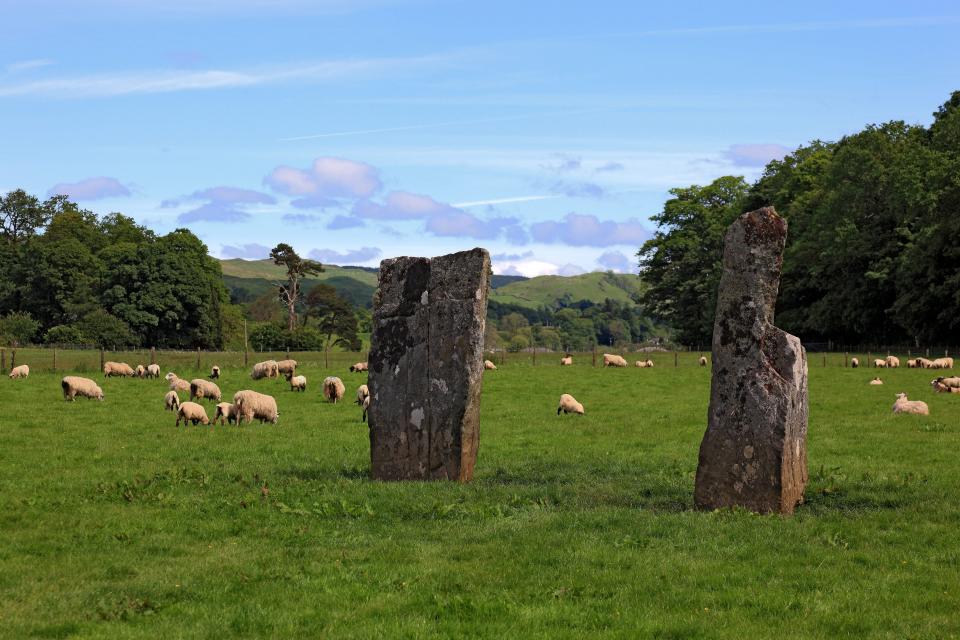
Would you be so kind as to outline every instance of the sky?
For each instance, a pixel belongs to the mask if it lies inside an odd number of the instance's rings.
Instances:
[[[671,190],[732,174],[756,180],[766,162],[814,139],[835,140],[868,124],[897,119],[923,124],[960,84],[960,6],[955,1],[725,2],[370,0],[0,0],[6,28],[0,43],[0,192],[21,188],[42,197],[62,192],[99,215],[119,210],[161,234],[183,226],[197,234],[216,257],[262,259],[280,241],[323,263],[375,266],[384,258],[405,255],[435,256],[480,245],[490,250],[496,274],[573,274],[597,270],[636,271],[636,250],[657,229],[649,218],[660,211]]]

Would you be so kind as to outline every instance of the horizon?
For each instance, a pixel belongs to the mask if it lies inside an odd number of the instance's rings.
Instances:
[[[161,234],[185,226],[198,235],[216,258],[264,259],[277,242],[288,242],[305,256],[341,266],[376,267],[381,259],[398,255],[440,255],[478,245],[490,250],[497,275],[569,275],[600,270],[635,273],[637,248],[656,230],[649,218],[660,211],[670,188],[707,183],[725,174],[756,180],[766,163],[814,139],[836,140],[867,125],[896,119],[925,125],[954,88],[960,11],[946,2],[809,4],[802,8],[686,5],[688,13],[611,1],[578,8],[388,0],[168,2],[161,8],[104,0],[90,2],[82,9],[58,0],[41,0],[26,6],[2,6],[16,28],[0,46],[0,139],[4,139],[1,192],[22,188],[41,197],[61,192],[98,214],[120,211]]]

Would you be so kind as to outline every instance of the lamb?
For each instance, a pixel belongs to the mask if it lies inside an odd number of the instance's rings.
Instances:
[[[488,360],[484,360],[484,369],[487,370],[495,370],[498,368],[497,367],[492,361]]]
[[[572,356],[568,355],[567,355],[560,359],[560,365],[563,366],[572,366],[573,362],[572,360]]]
[[[191,400],[196,399],[201,399],[205,398],[220,402],[222,398],[221,389],[214,383],[204,379],[198,378],[190,381],[189,386]]]
[[[138,364],[135,370],[135,375],[140,378],[144,378],[146,374],[146,370],[144,366],[142,364]]]
[[[647,361],[641,360],[639,360],[635,362],[635,367],[640,368],[647,368],[648,366]]]
[[[252,423],[253,419],[258,419],[261,423],[268,422],[276,425],[279,415],[276,400],[271,396],[250,390],[242,390],[235,394],[233,400],[237,413],[237,425],[241,424],[245,418],[248,423]]]
[[[290,385],[292,391],[299,391],[304,392],[306,391],[307,381],[306,377],[302,375],[292,376],[294,375],[287,373],[286,378]]]
[[[887,368],[898,368],[900,365],[900,360],[896,356],[888,355],[885,360],[886,360],[886,364]]]
[[[367,416],[369,408],[371,402],[371,398],[368,394],[364,399],[362,403],[362,422],[367,422]]]
[[[225,424],[236,423],[238,419],[238,412],[235,404],[224,402],[216,404],[215,416],[213,420],[214,425],[219,420],[221,425]]]
[[[876,377],[868,383],[871,385],[882,385],[884,384],[880,377]]]
[[[340,378],[333,376],[325,378],[322,387],[324,397],[328,399],[328,401],[336,403],[344,398],[345,388],[343,383]]]
[[[295,371],[298,364],[296,360],[290,359],[286,359],[277,362],[277,367],[278,373],[283,375],[290,374],[295,374]]]
[[[927,404],[922,401],[912,401],[908,400],[907,395],[901,392],[895,395],[897,399],[893,407],[893,414],[900,414],[929,415],[929,409]]]
[[[706,357],[702,355],[699,359],[699,366],[704,367],[706,367],[708,362]]]
[[[874,362],[874,367],[877,368],[885,368],[887,367],[887,363],[886,359],[875,359]]]
[[[262,362],[256,363],[253,367],[251,374],[251,379],[258,380],[264,378],[272,378],[279,377],[278,364],[275,360],[268,360]]]
[[[852,357],[854,358],[851,358],[850,363],[851,368],[859,368],[860,364],[860,360],[856,357]]]
[[[146,371],[145,376],[148,378],[160,378],[160,366],[156,364],[151,364],[146,367]]]
[[[170,383],[169,388],[170,390],[179,391],[190,392],[190,384],[188,381],[178,378],[175,373],[169,372],[165,377]]]
[[[185,427],[189,421],[194,425],[201,423],[207,426],[210,422],[203,407],[196,403],[190,401],[181,403],[177,410],[177,418],[175,426],[179,426],[182,419]]]
[[[584,409],[582,404],[577,401],[572,395],[567,394],[563,394],[560,396],[559,405],[557,411],[558,416],[562,413],[566,414],[569,413],[574,413],[580,415],[584,415]]]
[[[213,365],[215,366],[212,366],[210,375],[208,377],[211,379],[219,379],[221,370],[219,366]]]
[[[27,378],[29,375],[29,367],[26,363],[15,367],[11,370],[9,374],[9,378],[12,379]]]
[[[354,364],[349,367],[350,372],[359,372],[368,371],[368,362],[359,362]]]
[[[76,396],[92,398],[102,401],[103,397],[102,389],[91,379],[75,376],[67,376],[62,379],[61,384],[65,401],[73,401]]]
[[[363,406],[364,402],[369,396],[369,390],[367,385],[363,384],[357,388],[356,401],[357,406]]]
[[[118,376],[131,377],[135,375],[135,370],[125,363],[108,361],[104,363],[103,371],[105,377]]]
[[[650,359],[649,358],[646,362],[647,369],[648,368],[653,368],[654,366],[654,362]]]
[[[603,367],[627,367],[627,362],[621,355],[603,353]]]
[[[180,400],[178,395],[176,391],[171,390],[166,393],[164,397],[164,402],[165,410],[178,411],[180,404]]]

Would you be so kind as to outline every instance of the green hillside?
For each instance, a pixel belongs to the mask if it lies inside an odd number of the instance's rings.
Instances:
[[[283,268],[274,264],[269,260],[250,261],[239,259],[221,260],[224,282],[237,302],[249,302],[269,291],[275,282],[284,280],[285,272]],[[303,282],[305,292],[318,283],[323,283],[333,286],[354,305],[359,307],[370,308],[377,283],[377,271],[358,267],[344,267],[324,265],[324,272]]]
[[[505,304],[513,304],[533,308],[552,305],[559,300],[574,302],[585,299],[599,304],[608,298],[622,302],[630,302],[641,290],[641,280],[635,275],[594,272],[575,276],[541,276],[508,284],[492,291],[490,299]]]

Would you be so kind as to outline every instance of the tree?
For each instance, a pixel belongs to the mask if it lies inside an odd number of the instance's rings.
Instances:
[[[276,283],[281,303],[286,306],[288,315],[288,331],[293,332],[296,327],[296,306],[301,296],[301,282],[305,277],[323,272],[322,264],[317,261],[301,258],[289,244],[281,243],[270,251],[270,256],[276,265],[285,267],[287,271],[287,284]]]
[[[36,234],[39,229],[47,224],[51,215],[51,210],[57,201],[52,199],[43,204],[34,196],[28,194],[21,188],[8,193],[4,196],[0,196],[0,231],[9,243],[16,244]]]
[[[0,341],[9,344],[14,347],[30,343],[33,338],[36,334],[39,328],[39,323],[33,319],[29,313],[23,312],[12,312],[0,319]]]
[[[324,337],[324,350],[328,351],[330,347],[340,345],[352,350],[359,350],[361,345],[357,333],[357,318],[349,301],[339,295],[334,287],[324,284],[318,284],[309,291],[306,298],[307,310],[305,314],[305,321],[307,317],[317,318],[317,327]]]

